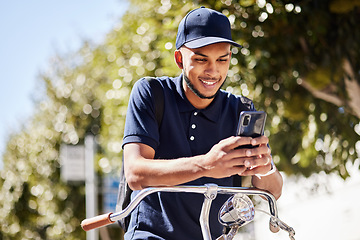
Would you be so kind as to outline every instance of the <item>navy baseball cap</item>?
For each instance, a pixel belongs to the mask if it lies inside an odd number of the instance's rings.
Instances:
[[[227,17],[221,13],[214,10],[203,7],[200,8],[196,9],[189,12],[182,20],[179,25],[176,40],[176,49],[178,49],[184,45],[189,48],[199,48],[208,45],[221,42],[226,42],[238,47],[242,46],[232,40],[230,23]]]

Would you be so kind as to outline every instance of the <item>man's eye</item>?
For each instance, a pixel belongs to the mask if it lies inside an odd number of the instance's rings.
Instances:
[[[229,60],[227,59],[219,59],[220,62],[227,62]]]
[[[203,62],[207,60],[203,58],[199,58],[194,60],[201,62]]]

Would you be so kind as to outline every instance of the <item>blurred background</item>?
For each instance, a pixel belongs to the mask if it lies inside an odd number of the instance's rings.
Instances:
[[[180,73],[173,61],[173,55],[178,24],[188,11],[203,5],[224,13],[230,20],[233,30],[233,38],[243,45],[241,49],[234,48],[227,81],[224,89],[253,99],[257,109],[268,112],[266,134],[270,139],[274,161],[285,178],[283,196],[278,200],[279,217],[295,229],[297,239],[338,239],[353,240],[360,239],[360,207],[356,200],[360,197],[360,122],[360,28],[356,25],[360,20],[360,1],[352,0],[277,1],[255,0],[180,1],[164,0],[51,1],[30,1],[17,0],[9,2],[0,1],[0,75],[1,79],[0,102],[3,116],[0,121],[0,187],[0,239],[85,239],[85,233],[80,227],[81,220],[85,218],[84,161],[75,163],[83,173],[66,172],[66,160],[74,156],[83,156],[84,148],[75,150],[74,146],[84,146],[85,135],[95,136],[94,161],[97,206],[98,213],[110,211],[116,199],[117,178],[121,165],[121,143],[128,99],[134,81],[144,76],[176,76]],[[289,239],[285,233],[272,234],[268,229],[268,216],[259,213],[252,224],[243,229],[237,239]],[[120,228],[113,226],[100,230],[100,239],[121,238]],[[267,204],[259,203],[257,207],[267,209]]]

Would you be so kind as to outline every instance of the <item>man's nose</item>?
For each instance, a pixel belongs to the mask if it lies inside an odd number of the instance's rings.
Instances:
[[[218,72],[218,67],[216,63],[217,62],[208,62],[207,66],[205,70],[205,73],[210,76],[215,77],[213,76],[217,76]]]

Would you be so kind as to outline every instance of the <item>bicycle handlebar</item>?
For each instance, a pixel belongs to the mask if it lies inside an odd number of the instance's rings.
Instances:
[[[233,195],[239,193],[246,195],[257,195],[262,196],[266,198],[269,204],[269,209],[271,217],[270,220],[270,230],[275,233],[279,231],[281,228],[289,232],[293,232],[295,234],[292,228],[288,226],[284,223],[278,218],[278,214],[275,197],[267,191],[255,188],[237,187],[226,187],[218,186],[214,184],[208,184],[204,186],[184,186],[162,187],[152,187],[141,190],[125,209],[120,212],[114,213],[108,213],[83,220],[81,223],[81,227],[86,231],[87,231],[101,227],[111,224],[129,215],[144,198],[149,195],[153,193],[160,192],[171,192],[194,193],[204,194],[205,196],[204,202],[210,198],[215,199],[217,194],[222,194]],[[207,222],[201,218],[205,217],[204,216],[200,216],[200,222]],[[209,212],[209,209],[204,210]],[[206,217],[209,217],[205,213]]]

